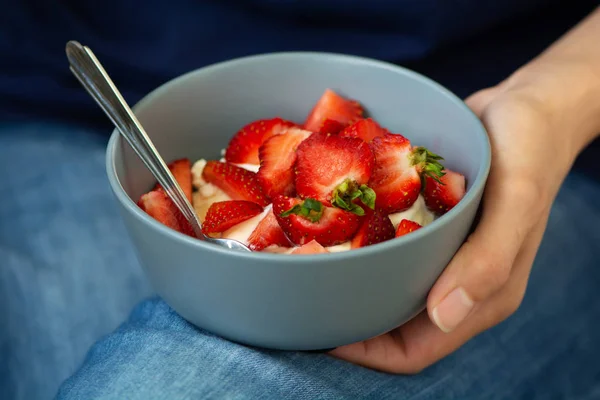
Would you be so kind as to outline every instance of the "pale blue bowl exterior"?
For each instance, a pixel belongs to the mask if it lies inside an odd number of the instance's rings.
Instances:
[[[331,88],[343,95],[360,100],[368,113],[393,132],[405,134],[415,145],[423,145],[445,156],[447,166],[466,174],[469,190],[459,205],[433,223],[405,237],[353,251],[335,254],[296,256],[257,253],[245,254],[224,250],[173,231],[156,222],[137,207],[134,200],[151,188],[154,179],[117,132],[113,132],[107,151],[107,173],[128,230],[143,266],[155,289],[174,310],[195,325],[234,341],[261,347],[290,350],[311,350],[331,348],[373,337],[399,326],[423,309],[428,291],[468,234],[478,208],[490,166],[490,147],[486,131],[478,119],[460,99],[436,83],[414,72],[386,63],[350,56],[321,53],[276,53],[238,59],[199,69],[169,82],[152,92],[135,107],[135,112],[163,156],[167,160],[183,157],[217,159],[230,138],[241,126],[252,120],[277,116],[301,122],[325,89]]]

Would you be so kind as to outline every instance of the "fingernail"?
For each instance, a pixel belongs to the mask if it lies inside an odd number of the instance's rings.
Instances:
[[[462,287],[460,287],[455,289],[451,292],[433,309],[432,314],[433,321],[443,332],[448,333],[452,331],[467,317],[474,305],[473,301]]]

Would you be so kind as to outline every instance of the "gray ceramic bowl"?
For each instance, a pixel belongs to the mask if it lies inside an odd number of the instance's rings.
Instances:
[[[424,145],[446,157],[446,166],[466,174],[469,186],[465,198],[451,211],[433,223],[405,237],[364,248],[336,254],[296,256],[258,253],[246,254],[228,251],[175,232],[156,222],[137,207],[135,201],[153,186],[154,179],[117,132],[113,133],[107,152],[108,177],[139,258],[158,294],[183,317],[197,326],[237,342],[274,349],[312,350],[330,348],[370,338],[399,326],[423,309],[428,291],[466,237],[478,207],[490,165],[490,150],[487,135],[482,125],[461,100],[439,85],[415,73],[393,65],[357,57],[318,53],[279,53],[243,58],[203,68],[180,77],[156,89],[135,107],[135,112],[164,158],[168,160],[183,157],[217,159],[233,134],[243,125],[253,120],[277,116],[301,122],[326,88],[360,101],[372,117],[392,131],[404,134],[415,144]]]

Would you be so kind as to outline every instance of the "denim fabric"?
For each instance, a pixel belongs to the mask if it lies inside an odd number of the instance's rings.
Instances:
[[[104,165],[104,148],[107,138],[84,129],[45,124],[22,125],[0,125],[0,296],[0,399],[15,399],[32,400],[52,398],[63,380],[76,370],[90,346],[103,335],[115,329],[127,316],[135,304],[152,292],[133,253],[107,182]]]
[[[0,399],[45,399],[53,397],[61,381],[74,373],[60,388],[56,399],[356,399],[600,399],[600,298],[597,293],[600,286],[600,185],[578,174],[569,176],[554,207],[521,310],[505,322],[470,341],[457,352],[416,376],[396,376],[368,370],[320,354],[268,351],[237,345],[195,328],[180,318],[158,297],[141,302],[117,330],[103,337],[125,319],[134,304],[151,293],[142,275],[108,189],[103,164],[105,137],[63,125],[29,125],[0,127],[0,184],[3,194],[0,211]]]
[[[416,376],[396,376],[372,371],[334,359],[324,354],[314,354],[268,351],[237,345],[196,329],[176,315],[162,300],[154,299],[143,303],[136,308],[127,322],[92,348],[82,368],[62,386],[58,399],[281,399],[462,399],[526,400],[539,399],[600,399],[600,298],[597,293],[600,286],[600,188],[579,176],[570,176],[563,188],[553,210],[546,235],[533,270],[527,294],[520,310],[505,322],[475,338],[454,354]]]

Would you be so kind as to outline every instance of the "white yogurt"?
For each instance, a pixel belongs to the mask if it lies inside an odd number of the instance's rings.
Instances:
[[[269,204],[264,208],[263,212],[230,228],[222,234],[223,238],[233,239],[239,241],[243,243],[248,244],[248,240],[253,231],[255,230],[258,225],[266,216],[270,211],[273,205]]]
[[[419,224],[423,226],[430,224],[434,219],[434,214],[427,209],[423,196],[419,195],[417,199],[409,209],[389,215],[389,216],[396,230],[402,219],[410,220]]]
[[[202,186],[208,183],[203,179],[202,174],[207,162],[205,159],[200,159],[194,163],[191,170],[192,174],[192,181],[193,185],[196,189],[200,189]]]
[[[255,172],[255,173],[259,171],[260,165],[252,164],[233,164],[241,168],[245,169],[249,171]]]
[[[193,164],[192,171],[192,181],[193,185],[197,190],[193,195],[193,206],[201,222],[203,222],[206,214],[210,205],[216,202],[232,200],[229,196],[218,187],[205,181],[201,175],[206,164],[206,160],[202,159]]]

